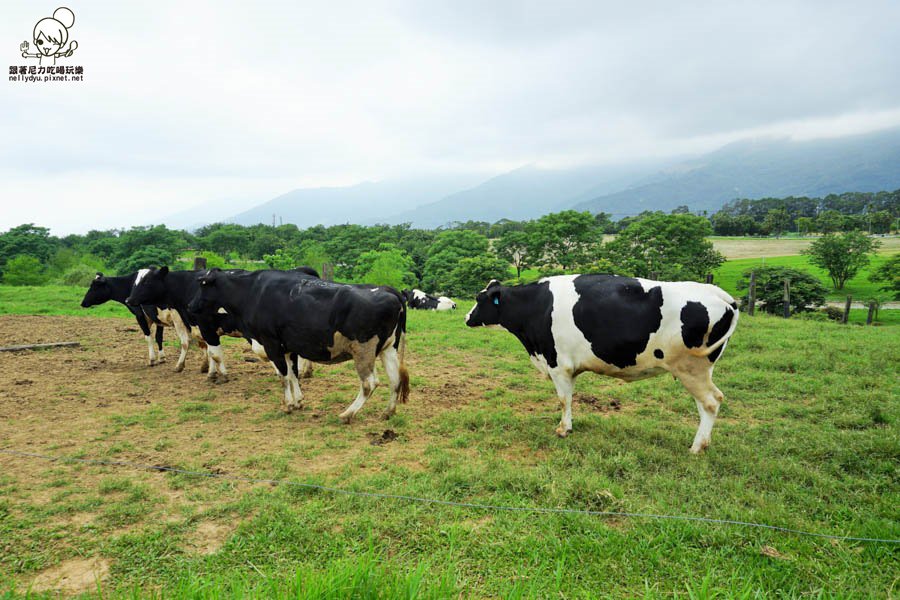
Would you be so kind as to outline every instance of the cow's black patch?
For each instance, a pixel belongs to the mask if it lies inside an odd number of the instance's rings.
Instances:
[[[659,330],[662,318],[661,307],[663,303],[662,290],[658,285],[645,292],[640,282],[633,278],[604,275],[583,275],[574,279],[574,285],[579,297],[572,310],[576,326],[590,343],[594,354],[603,361],[621,368],[636,365],[637,356],[646,350],[650,335]]]
[[[713,345],[726,335],[731,325],[734,315],[734,310],[726,309],[725,313],[714,325],[710,333],[707,343],[708,346]],[[708,356],[710,362],[714,362],[721,353],[722,345]]]
[[[664,354],[662,350],[660,349],[655,349],[653,355],[658,359],[662,359],[664,358]]]
[[[730,304],[733,309],[736,310],[738,309],[738,306],[736,301],[734,301]]]
[[[682,336],[685,346],[689,348],[693,348],[701,346],[709,326],[709,318],[707,309],[702,303],[693,301],[688,301],[682,309],[680,315],[682,326]]]

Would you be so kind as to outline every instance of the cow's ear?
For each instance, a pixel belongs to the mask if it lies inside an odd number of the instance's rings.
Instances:
[[[158,271],[159,274],[163,277],[165,277],[169,272],[169,268],[166,266],[162,266]]]
[[[96,281],[100,281],[104,279],[104,276],[102,272],[97,272],[95,278]]]
[[[501,301],[501,287],[499,285],[488,288],[487,292],[487,296],[490,302],[495,305],[500,305]]]

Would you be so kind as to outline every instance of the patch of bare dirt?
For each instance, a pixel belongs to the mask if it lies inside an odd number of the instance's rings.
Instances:
[[[573,402],[580,404],[585,405],[596,411],[604,413],[617,412],[621,410],[621,402],[617,399],[599,399],[594,396],[578,394],[573,395]]]
[[[233,526],[210,521],[206,521],[199,524],[193,533],[188,539],[188,543],[193,549],[196,552],[203,555],[213,554],[221,548],[234,528]]]
[[[98,583],[103,581],[108,577],[110,566],[109,560],[99,557],[84,559],[80,558],[65,561],[40,573],[32,582],[31,589],[38,592],[54,591],[69,595],[74,595],[92,591],[96,591]]]
[[[371,438],[371,445],[383,445],[389,443],[393,441],[399,437],[397,433],[390,429],[386,429],[380,434],[373,432],[368,434]]]

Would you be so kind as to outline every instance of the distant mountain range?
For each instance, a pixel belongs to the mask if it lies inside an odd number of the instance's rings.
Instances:
[[[297,189],[225,219],[217,216],[206,221],[223,220],[244,224],[283,222],[303,227],[351,222],[361,224],[409,222],[418,227],[439,227],[455,221],[479,220],[493,222],[503,218],[522,220],[569,208],[613,214],[615,219],[649,210],[667,211],[684,204],[693,212],[718,210],[723,204],[736,198],[782,197],[792,195],[817,196],[850,191],[874,191],[900,189],[900,128],[853,136],[805,141],[772,138],[737,142],[698,157],[638,162],[624,165],[550,169],[527,166],[489,178],[476,174],[421,178],[404,181],[369,182],[347,187]],[[180,216],[197,219],[199,209]]]

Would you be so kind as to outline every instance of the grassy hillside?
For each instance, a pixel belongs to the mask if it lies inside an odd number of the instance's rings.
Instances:
[[[466,329],[461,321],[470,303],[451,313],[411,313],[409,350],[413,395],[390,422],[377,419],[386,394],[381,388],[354,425],[341,425],[335,416],[357,388],[351,366],[322,367],[308,383],[305,409],[287,418],[277,410],[277,382],[268,369],[241,361],[243,344],[230,343],[227,349],[237,374],[230,383],[211,387],[192,368],[179,375],[141,365],[142,345],[115,334],[122,321],[57,317],[84,338],[84,348],[54,355],[67,370],[82,368],[92,376],[69,376],[48,394],[29,392],[29,386],[12,387],[16,402],[0,396],[2,446],[83,458],[116,458],[245,476],[322,483],[348,489],[520,507],[564,507],[747,520],[840,535],[899,538],[897,466],[900,455],[900,380],[887,366],[900,362],[900,338],[892,328],[860,328],[766,317],[743,318],[715,374],[726,399],[708,452],[696,458],[686,452],[698,423],[694,404],[678,382],[667,376],[630,384],[586,374],[578,380],[573,436],[561,440],[552,435],[559,416],[551,384],[537,375],[517,341],[506,332]],[[655,519],[502,512],[330,494],[297,487],[254,484],[118,468],[43,462],[0,456],[0,588],[24,593],[30,582],[70,561],[97,561],[109,570],[103,597],[129,597],[154,590],[166,597],[463,597],[486,598],[634,596],[715,597],[890,596],[900,569],[900,546],[812,538],[758,529]],[[46,353],[0,357],[0,388],[28,374]],[[0,331],[41,323],[26,317],[2,316]],[[399,436],[388,444],[372,444],[387,427]],[[122,348],[134,346],[134,360],[108,343],[121,338]],[[103,376],[120,385],[89,386]]]

